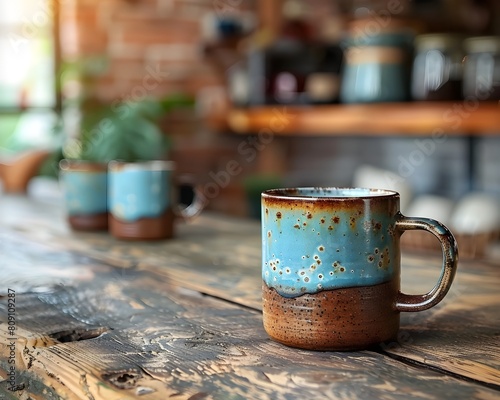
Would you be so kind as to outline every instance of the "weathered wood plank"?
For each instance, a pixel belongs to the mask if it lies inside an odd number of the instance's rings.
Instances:
[[[159,279],[156,274],[135,269],[128,270],[125,277],[113,266],[89,262],[86,266],[93,275],[91,281],[77,277],[39,292],[16,292],[17,333],[16,352],[19,384],[24,384],[24,389],[15,394],[20,397],[44,398],[96,399],[163,399],[171,397],[181,399],[277,399],[304,398],[346,399],[376,398],[381,399],[421,399],[496,398],[498,391],[421,368],[413,367],[373,352],[314,352],[291,349],[271,341],[263,331],[260,312],[206,296]],[[14,262],[19,267],[37,269],[31,261],[35,255],[55,268],[77,269],[82,266],[67,263],[70,255],[48,252],[45,259],[40,247],[32,251],[29,243],[24,243],[25,257]],[[5,368],[6,346],[10,341],[5,322],[7,300],[4,296],[0,301],[0,368]],[[5,260],[17,250],[11,245],[3,254]],[[75,256],[80,263],[88,261]]]
[[[137,266],[142,269],[152,270],[193,289],[198,289],[206,293],[227,298],[257,309],[261,308],[260,253],[259,225],[253,221],[227,220],[215,217],[202,216],[189,225],[179,224],[177,237],[172,240],[156,242],[125,242],[117,240],[105,233],[76,233],[63,229],[57,224],[52,227],[49,223],[40,230],[40,225],[33,229],[26,228],[31,224],[24,223],[19,232],[37,241],[44,241],[56,249],[77,251],[88,256],[126,268]]]
[[[183,229],[178,238],[171,242],[133,244],[119,242],[104,234],[60,236],[54,241],[65,248],[71,248],[118,265],[138,265],[139,268],[154,272],[183,286],[226,299],[257,309],[261,308],[260,287],[260,244],[258,224],[245,223],[240,230],[240,224],[219,221],[204,216],[196,223]],[[500,336],[498,332],[500,321],[498,288],[500,284],[499,267],[476,261],[462,262],[455,282],[447,298],[434,309],[416,314],[403,314],[399,341],[385,346],[384,351],[470,378],[500,386]],[[439,275],[440,259],[405,257],[403,263],[403,289],[415,293],[430,290]]]
[[[49,240],[53,246],[63,249],[73,249],[87,255],[124,267],[134,267],[153,272],[161,279],[248,306],[260,310],[260,237],[259,223],[216,218],[207,215],[200,218],[191,225],[179,226],[178,237],[171,241],[152,243],[122,243],[105,234],[77,234],[66,231],[60,224],[52,226],[38,219],[35,229],[27,229],[26,221],[22,225],[25,234],[39,240]],[[498,293],[500,283],[499,264],[477,260],[460,262],[457,278],[447,298],[434,309],[416,314],[403,314],[399,341],[382,347],[382,351],[436,368],[494,385],[500,385],[500,336],[498,332],[500,324],[500,297]],[[414,292],[427,292],[438,278],[440,260],[436,258],[411,256],[403,258],[403,290]],[[125,278],[129,271],[123,268],[122,274]]]

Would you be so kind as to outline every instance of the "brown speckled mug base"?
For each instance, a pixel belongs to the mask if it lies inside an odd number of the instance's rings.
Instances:
[[[108,213],[97,213],[99,214],[87,215],[74,215],[68,217],[68,222],[70,226],[73,230],[80,231],[99,231],[108,229]]]
[[[288,346],[313,350],[355,350],[362,349],[381,342],[394,339],[397,335],[399,327],[399,312],[395,311],[393,304],[399,289],[398,281],[393,281],[373,286],[346,288],[331,290],[327,290],[314,294],[306,294],[293,298],[285,298],[263,283],[263,315],[264,327],[271,338]]]
[[[131,222],[126,222],[119,219],[110,214],[109,219],[109,226],[111,234],[118,239],[129,240],[159,240],[172,238],[174,233],[174,215],[173,211],[169,209],[158,217],[150,218],[144,218]]]

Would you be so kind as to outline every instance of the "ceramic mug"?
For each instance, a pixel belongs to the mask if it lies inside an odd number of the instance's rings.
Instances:
[[[67,214],[68,222],[72,229],[83,231],[106,230],[108,226],[107,191],[107,164],[78,160],[74,160],[64,159],[59,162],[60,172],[59,178],[63,190]]]
[[[186,220],[193,218],[200,213],[204,206],[201,196],[197,195],[198,190],[194,188],[195,195],[192,204],[185,208],[181,208],[176,202],[176,184],[173,178],[175,167],[174,162],[158,160],[159,161],[138,162],[130,163],[115,161],[110,162],[108,166],[108,184],[109,188],[108,205],[110,214],[109,219],[109,228],[112,235],[120,239],[139,240],[148,240],[167,239],[173,237],[175,220],[179,218]]]
[[[396,338],[399,328],[400,312],[420,311],[433,307],[441,301],[449,290],[456,271],[458,255],[455,239],[447,228],[435,220],[402,216],[399,210],[399,193],[387,190],[354,188],[294,188],[269,190],[262,193],[262,241],[263,319],[264,327],[271,338],[293,347],[318,350],[355,350]],[[409,295],[400,292],[400,236],[405,230],[423,229],[435,235],[441,243],[444,258],[441,275],[434,289],[424,295]]]

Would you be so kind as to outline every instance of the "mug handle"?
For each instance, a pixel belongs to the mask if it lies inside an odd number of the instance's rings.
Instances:
[[[176,217],[180,218],[185,221],[188,221],[198,216],[208,203],[203,193],[201,185],[195,185],[193,176],[188,174],[184,174],[176,177],[175,182],[176,186],[181,184],[189,186],[193,189],[194,197],[192,202],[188,206],[183,208],[178,205],[173,208],[174,213]]]
[[[445,296],[449,290],[453,281],[457,269],[458,261],[458,250],[456,241],[449,229],[439,222],[433,219],[416,217],[407,217],[399,213],[396,220],[396,230],[401,234],[408,230],[425,230],[437,237],[441,244],[443,255],[443,262],[440,276],[436,285],[430,292],[422,295],[410,295],[399,292],[395,305],[395,309],[400,312],[413,312],[426,310],[438,304]]]

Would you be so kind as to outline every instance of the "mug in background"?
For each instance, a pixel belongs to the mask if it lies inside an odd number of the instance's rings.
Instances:
[[[59,177],[64,196],[68,222],[73,230],[88,231],[106,230],[108,226],[107,191],[107,165],[103,163],[99,163],[79,160],[74,160],[64,159],[59,162],[60,172]]]
[[[263,321],[265,329],[272,339],[293,347],[318,350],[355,350],[396,338],[399,327],[399,312],[426,310],[439,303],[449,290],[456,271],[458,255],[455,239],[448,229],[440,223],[431,219],[405,217],[399,212],[399,193],[386,190],[355,188],[294,188],[269,190],[262,193],[262,241]],[[426,229],[441,241],[444,258],[441,275],[434,289],[424,295],[408,295],[400,292],[400,236],[405,230]]]
[[[175,165],[172,161],[152,161],[130,163],[115,161],[110,162],[108,168],[108,184],[109,188],[108,205],[110,214],[109,219],[109,226],[111,234],[119,239],[140,240],[154,240],[172,238],[174,234],[174,224],[177,217],[189,219],[199,214],[203,208],[204,202],[197,196],[195,188],[195,196],[191,205],[183,210],[176,202],[176,185],[173,180]]]

